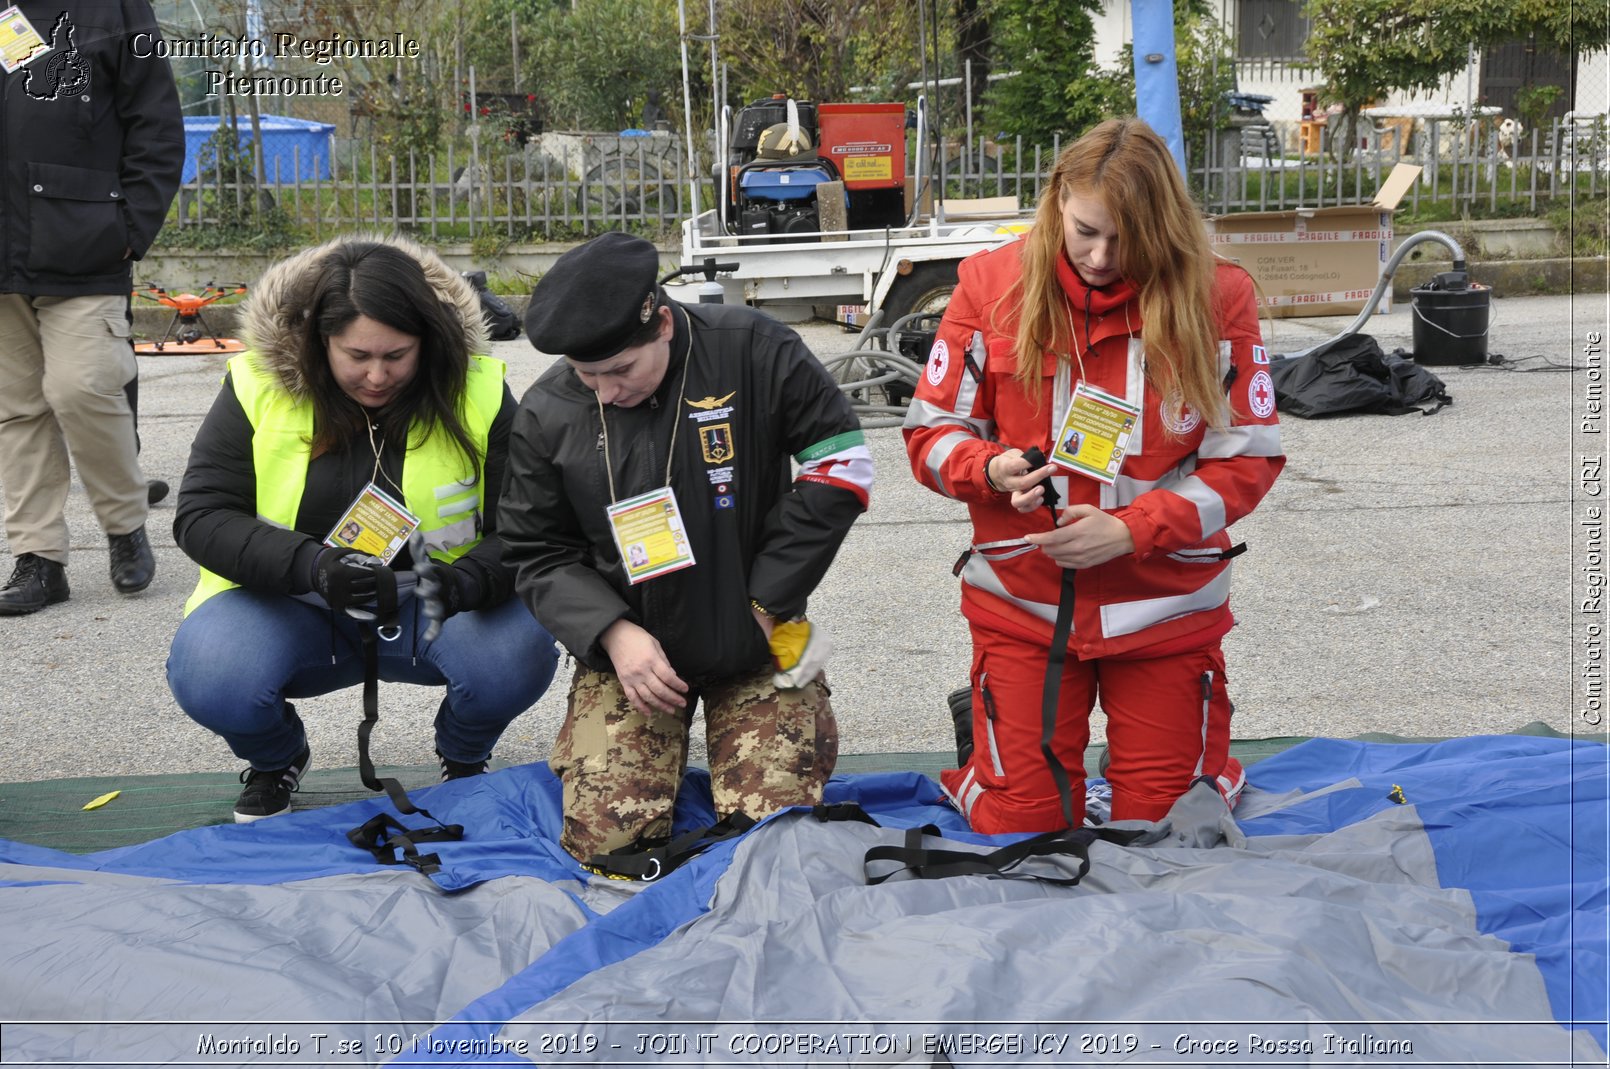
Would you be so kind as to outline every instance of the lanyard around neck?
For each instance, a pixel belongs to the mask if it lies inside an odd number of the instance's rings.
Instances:
[[[670,486],[677,437],[681,419],[679,399],[683,396],[693,354],[691,323],[687,323],[689,343],[684,360],[684,369],[676,396],[673,400],[673,424],[669,442],[664,484]],[[603,403],[598,393],[594,390],[599,412],[611,504],[617,503],[618,499],[614,483],[607,422]],[[681,313],[686,317],[684,309]]]
[[[366,429],[375,461],[370,480],[371,485],[378,486],[381,475],[381,459],[386,443],[383,438],[377,445],[374,435],[375,425],[369,416],[366,410],[364,416]],[[387,475],[386,480],[400,494],[404,493],[402,488]]]

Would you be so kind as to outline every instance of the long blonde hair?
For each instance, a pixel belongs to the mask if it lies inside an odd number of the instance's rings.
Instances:
[[[1137,289],[1147,356],[1147,376],[1169,407],[1186,404],[1213,426],[1223,427],[1229,418],[1218,374],[1219,330],[1213,302],[1215,263],[1202,218],[1185,185],[1166,143],[1142,120],[1132,118],[1105,121],[1063,150],[1041,195],[1033,227],[1024,240],[1021,276],[997,307],[997,312],[1015,313],[1016,376],[1027,395],[1037,398],[1043,353],[1050,350],[1066,361],[1073,343],[1065,293],[1058,281],[1056,264],[1064,249],[1063,205],[1074,194],[1099,200],[1107,209],[1117,229],[1119,272]]]

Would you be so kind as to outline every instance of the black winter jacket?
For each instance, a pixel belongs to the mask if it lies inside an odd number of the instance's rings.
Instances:
[[[63,296],[129,293],[132,261],[141,258],[154,241],[179,184],[185,153],[183,119],[168,61],[151,54],[150,40],[160,39],[147,0],[20,0],[20,9],[47,44],[55,31],[56,48],[0,79],[0,164],[4,170],[4,189],[0,191],[0,292]]]
[[[311,460],[294,527],[288,531],[258,519],[251,425],[227,377],[194,441],[177,503],[173,529],[178,546],[199,565],[250,590],[293,595],[309,592],[313,562],[331,528],[369,481],[376,460],[367,439]],[[304,307],[310,265],[331,246],[309,249],[272,267],[255,286],[245,310],[245,335],[256,358],[276,372],[283,386],[295,394],[305,389],[293,352],[298,311]],[[491,607],[513,596],[513,572],[502,563],[497,517],[509,435],[517,405],[505,384],[502,406],[490,430],[482,477],[486,490],[482,540],[451,565],[461,580],[462,610]],[[433,255],[401,238],[387,239],[420,260],[434,289],[459,313],[471,352],[486,352],[485,327],[476,295],[465,281]],[[405,443],[398,441],[382,449],[380,483],[383,489],[402,484]],[[394,569],[409,570],[412,561],[406,548],[391,561]]]
[[[562,359],[526,391],[514,422],[500,520],[506,561],[516,569],[516,587],[537,619],[579,660],[594,670],[612,670],[598,638],[621,617],[643,626],[659,641],[676,673],[693,685],[752,671],[770,656],[765,637],[752,618],[751,598],[782,619],[801,614],[867,499],[872,470],[851,405],[796,333],[751,308],[670,303],[676,325],[669,365],[656,395],[633,408],[604,408],[617,500],[663,487],[673,422],[680,420],[671,479],[696,564],[630,586],[605,513],[610,497],[598,400]],[[794,479],[789,459],[822,443],[842,444],[834,459],[811,463]]]

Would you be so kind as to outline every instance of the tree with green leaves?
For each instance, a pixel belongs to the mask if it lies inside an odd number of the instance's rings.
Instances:
[[[1016,73],[992,84],[985,96],[985,121],[991,129],[1041,145],[1055,136],[1074,137],[1115,110],[1111,79],[1102,77],[1093,62],[1094,27],[1091,15],[1101,9],[1101,0],[989,0],[988,19],[994,45],[993,64],[997,71]],[[1132,92],[1128,110],[1133,111]]]
[[[1200,5],[1177,4],[1174,9],[1176,52],[1175,56],[1188,169],[1195,170],[1204,160],[1210,140],[1229,125],[1230,107],[1225,95],[1237,89],[1233,45],[1219,20]],[[1119,67],[1101,75],[1113,115],[1135,113],[1135,80],[1132,43],[1123,45]]]
[[[1478,47],[1533,36],[1540,45],[1583,54],[1610,48],[1610,4],[1564,3],[1559,0],[1463,0],[1455,5],[1438,0],[1308,0],[1305,12],[1313,26],[1304,51],[1324,75],[1327,97],[1344,108],[1339,137],[1333,140],[1342,159],[1351,151],[1360,108],[1394,91],[1432,91],[1467,64],[1472,44]]]
[[[908,0],[811,0],[799,3],[778,3],[774,0],[724,0],[718,7],[719,52],[721,60],[729,65],[731,84],[744,101],[780,92],[803,100],[835,102],[852,99],[851,86],[874,86],[873,96],[903,98],[904,84],[916,78],[920,70],[918,12]]]
[[[545,123],[552,129],[610,131],[637,126],[649,91],[659,93],[663,103],[680,97],[681,76],[679,27],[676,0],[466,0],[465,9],[464,64],[475,64],[479,89],[505,93],[516,90],[514,51],[518,39],[519,89],[536,94]]]

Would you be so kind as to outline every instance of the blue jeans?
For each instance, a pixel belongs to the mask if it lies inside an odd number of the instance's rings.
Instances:
[[[182,621],[175,635],[167,664],[168,683],[179,705],[193,720],[224,738],[233,752],[259,770],[289,766],[306,744],[302,723],[285,699],[320,695],[362,683],[363,665],[359,624],[343,614],[287,596],[232,589],[211,597]],[[472,763],[486,759],[508,724],[538,700],[552,680],[558,657],[555,642],[517,597],[491,609],[464,612],[448,619],[434,642],[423,641],[424,621],[411,597],[401,607],[402,634],[393,642],[379,642],[379,677],[383,681],[447,687],[435,720],[436,746],[444,757]]]

